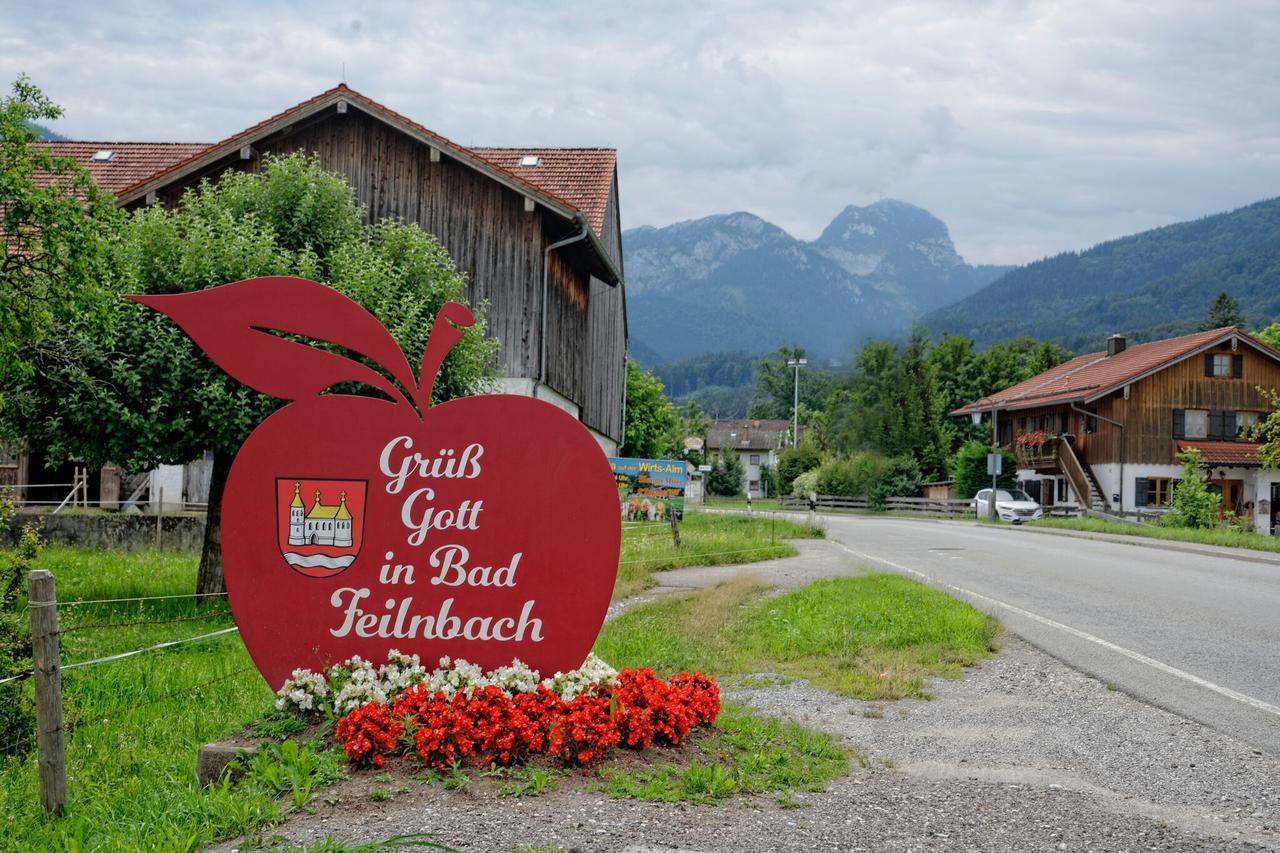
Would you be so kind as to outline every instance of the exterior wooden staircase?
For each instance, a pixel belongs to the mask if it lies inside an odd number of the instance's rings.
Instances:
[[[1056,443],[1059,466],[1068,478],[1074,492],[1079,496],[1087,496],[1089,509],[1111,512],[1112,508],[1105,494],[1102,490],[1090,466],[1081,461],[1070,444],[1066,440],[1060,439]]]

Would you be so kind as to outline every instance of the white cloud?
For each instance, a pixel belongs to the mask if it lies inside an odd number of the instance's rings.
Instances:
[[[68,112],[58,129],[81,138],[208,140],[222,138],[335,84],[344,71],[351,86],[464,144],[616,145],[620,150],[624,225],[656,224],[730,210],[749,209],[801,236],[814,236],[842,206],[890,195],[926,207],[949,224],[961,252],[973,261],[1016,262],[1275,195],[1280,184],[1279,17],[1271,3],[956,2],[952,0],[803,4],[761,2],[592,4],[426,3],[317,3],[277,6],[231,0],[220,4],[91,4],[0,15],[0,77],[26,71]]]

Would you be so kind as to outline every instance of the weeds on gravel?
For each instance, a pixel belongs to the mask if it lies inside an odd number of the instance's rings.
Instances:
[[[909,696],[928,697],[924,685],[929,677],[958,677],[963,669],[991,653],[998,626],[996,620],[943,593],[900,576],[883,574],[822,580],[778,597],[767,597],[764,588],[744,579],[679,598],[662,600],[638,607],[607,623],[596,645],[596,653],[619,666],[650,666],[659,671],[700,670],[718,675],[769,672],[810,679],[815,685],[859,699],[894,699]]]
[[[800,791],[822,791],[830,780],[847,774],[851,759],[865,766],[865,757],[845,750],[830,735],[805,728],[793,722],[759,716],[738,705],[726,704],[717,723],[719,733],[699,743],[700,758],[694,758],[686,764],[661,764],[638,771],[628,771],[607,765],[600,771],[605,790],[611,797],[670,802],[711,803],[737,794],[780,793],[787,798]]]
[[[507,781],[497,788],[498,796],[535,797],[557,788],[560,780],[565,774],[558,770],[538,767],[527,766],[511,770],[507,777]]]
[[[822,532],[794,522],[768,517],[712,514],[689,511],[680,524],[681,548],[675,548],[667,522],[654,522],[624,529],[619,570],[614,592],[615,600],[636,594],[653,585],[652,574],[657,571],[683,567],[753,562],[796,555],[796,549],[782,540],[800,538],[822,538]]]

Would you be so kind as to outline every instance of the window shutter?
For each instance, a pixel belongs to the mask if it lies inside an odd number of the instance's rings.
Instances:
[[[1210,411],[1209,416],[1209,423],[1208,438],[1214,440],[1220,440],[1224,438],[1224,413],[1221,411]]]
[[[1206,353],[1204,357],[1205,369],[1205,376],[1210,377],[1214,376],[1214,357],[1212,353]]]
[[[1185,438],[1185,410],[1181,409],[1173,409],[1173,438],[1178,439]]]
[[[1237,438],[1238,428],[1237,413],[1233,411],[1226,411],[1222,413],[1223,424],[1222,429],[1222,438],[1225,440],[1233,440]]]
[[[1138,506],[1148,506],[1148,500],[1149,480],[1146,478],[1135,478],[1135,504]]]
[[[1242,378],[1243,374],[1243,358],[1242,354],[1234,354],[1232,357],[1232,374],[1234,378]]]

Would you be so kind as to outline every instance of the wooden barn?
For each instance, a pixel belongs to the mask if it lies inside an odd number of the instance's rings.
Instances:
[[[211,145],[172,145],[152,143],[45,143],[59,153],[78,157],[127,210],[150,204],[175,205],[186,189],[229,170],[256,171],[265,155],[303,151],[317,155],[323,166],[346,176],[373,221],[395,216],[436,235],[468,278],[470,302],[487,301],[490,332],[500,340],[501,390],[543,398],[571,412],[594,433],[605,452],[614,455],[622,439],[627,329],[615,150],[600,148],[467,148],[453,142],[353,90],[341,85]]]

